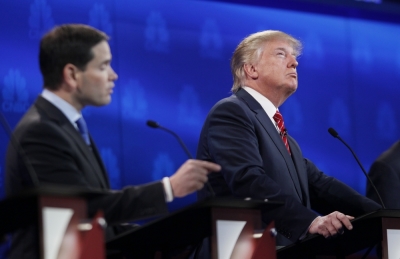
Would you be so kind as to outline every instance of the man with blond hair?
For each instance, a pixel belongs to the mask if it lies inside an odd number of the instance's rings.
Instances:
[[[309,160],[304,158],[297,142],[288,134],[279,108],[298,88],[297,59],[301,51],[301,42],[284,32],[268,30],[253,34],[244,39],[235,50],[231,62],[231,69],[234,81],[231,96],[220,101],[212,108],[207,117],[202,130],[197,151],[197,158],[214,162],[222,166],[221,173],[209,175],[209,180],[217,196],[226,196],[264,200],[284,201],[284,205],[280,209],[262,212],[262,219],[266,223],[274,219],[278,233],[277,245],[287,245],[303,238],[308,234],[319,234],[328,237],[343,233],[344,229],[352,229],[351,219],[356,216],[379,209],[380,205],[366,198],[335,178],[325,175]],[[199,192],[199,197],[203,198],[210,194],[205,188]],[[324,214],[319,215],[315,210]]]

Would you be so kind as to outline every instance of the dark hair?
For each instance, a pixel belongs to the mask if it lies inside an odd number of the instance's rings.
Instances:
[[[93,59],[94,55],[90,49],[102,41],[106,41],[110,38],[106,34],[92,27],[81,24],[68,24],[55,27],[41,39],[39,53],[39,63],[44,83],[44,87],[53,90],[57,90],[63,79],[63,69],[68,64],[72,64],[76,66],[81,70],[85,70],[88,62]]]

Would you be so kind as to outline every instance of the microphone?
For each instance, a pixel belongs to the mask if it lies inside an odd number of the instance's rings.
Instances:
[[[148,119],[147,124],[149,127],[162,129],[168,132],[174,136],[179,142],[181,146],[185,152],[188,157],[192,159],[193,157],[180,137],[174,132],[166,128],[161,126],[159,123]]]
[[[328,129],[328,132],[335,138],[339,139],[351,152],[362,170],[364,174],[373,188],[379,199],[381,205],[383,209],[387,209],[386,208],[376,187],[368,175],[365,170],[355,153],[352,149],[339,135],[332,127]]]
[[[31,181],[32,181],[34,187],[38,187],[39,185],[39,181],[36,173],[32,165],[26,155],[19,142],[16,138],[12,132],[12,130],[5,117],[3,113],[0,112],[0,121],[3,127],[10,139],[12,147],[16,150],[22,159],[23,162],[26,168]]]
[[[157,129],[161,129],[173,135],[178,141],[188,157],[191,159],[193,159],[193,157],[188,149],[182,140],[176,133],[169,129],[162,126],[157,122],[150,120],[148,120],[146,124],[150,127]],[[212,187],[207,180],[206,185],[213,198],[215,195],[215,193]]]

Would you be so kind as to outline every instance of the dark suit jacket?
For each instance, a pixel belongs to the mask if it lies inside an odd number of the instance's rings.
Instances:
[[[338,180],[324,174],[310,161],[304,158],[296,141],[288,134],[288,139],[292,155],[290,156],[283,142],[274,125],[259,103],[249,94],[241,88],[237,93],[218,102],[210,111],[202,129],[197,152],[197,158],[215,162],[222,166],[221,173],[209,175],[210,183],[218,196],[230,196],[242,198],[249,197],[253,199],[285,201],[283,208],[269,212],[263,213],[263,221],[268,222],[274,218],[276,225],[277,231],[286,238],[278,236],[277,245],[286,245],[299,239],[318,214],[310,209],[315,204],[322,208],[340,210],[345,213],[355,216],[381,208],[378,204],[362,196]],[[208,195],[205,187],[199,194],[199,198],[203,198]]]
[[[375,185],[381,197],[384,204],[387,209],[400,209],[400,200],[399,196],[400,192],[400,140],[394,144],[387,150],[378,157],[374,162],[371,167],[368,174],[372,181]],[[367,197],[379,202],[379,200],[372,186],[367,181]]]
[[[80,134],[60,110],[42,97],[38,97],[34,104],[23,117],[15,129],[14,134],[29,161],[32,165],[41,185],[50,184],[78,187],[82,187],[89,190],[99,190],[108,191],[110,187],[108,177],[96,146],[92,140],[92,151],[85,143]],[[127,187],[120,191],[109,192],[104,196],[89,201],[88,208],[88,214],[92,217],[100,208],[104,212],[106,221],[110,225],[168,212],[164,195],[164,191],[161,181],[146,185]],[[7,195],[12,195],[32,186],[32,181],[24,163],[12,145],[10,145],[7,152],[6,169],[6,189]],[[13,237],[11,258],[37,258],[33,254],[37,252],[34,248],[37,244],[36,231],[30,228],[16,232]],[[106,238],[112,238],[113,232],[109,227]]]

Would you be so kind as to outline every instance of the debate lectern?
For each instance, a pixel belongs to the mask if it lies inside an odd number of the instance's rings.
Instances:
[[[6,198],[0,202],[0,235],[2,236],[20,229],[34,227],[38,229],[39,253],[38,258],[45,259],[59,259],[63,258],[74,259],[86,259],[90,258],[105,259],[103,224],[102,212],[99,212],[91,222],[87,220],[87,213],[86,200],[91,198],[98,197],[105,193],[57,186],[44,186],[22,192],[18,195]]]
[[[272,221],[264,230],[261,221],[261,211],[273,210],[284,204],[280,202],[215,198],[196,203],[142,226],[120,235],[106,243],[107,251],[121,251],[120,255],[112,258],[186,258],[178,253],[188,247],[197,247],[206,237],[210,241],[211,251],[209,258],[216,259],[228,258],[237,259],[252,259],[265,258],[272,259],[276,258],[275,237],[276,233]]]
[[[318,235],[313,235],[299,242],[277,250],[277,259],[307,259],[311,258],[315,259],[322,258],[344,258],[355,253],[367,248],[370,248],[378,244],[382,244],[382,259],[400,258],[400,210],[380,210],[362,216],[357,218],[352,221],[353,228],[350,232],[346,228],[344,234],[331,239],[326,239],[322,236]]]

